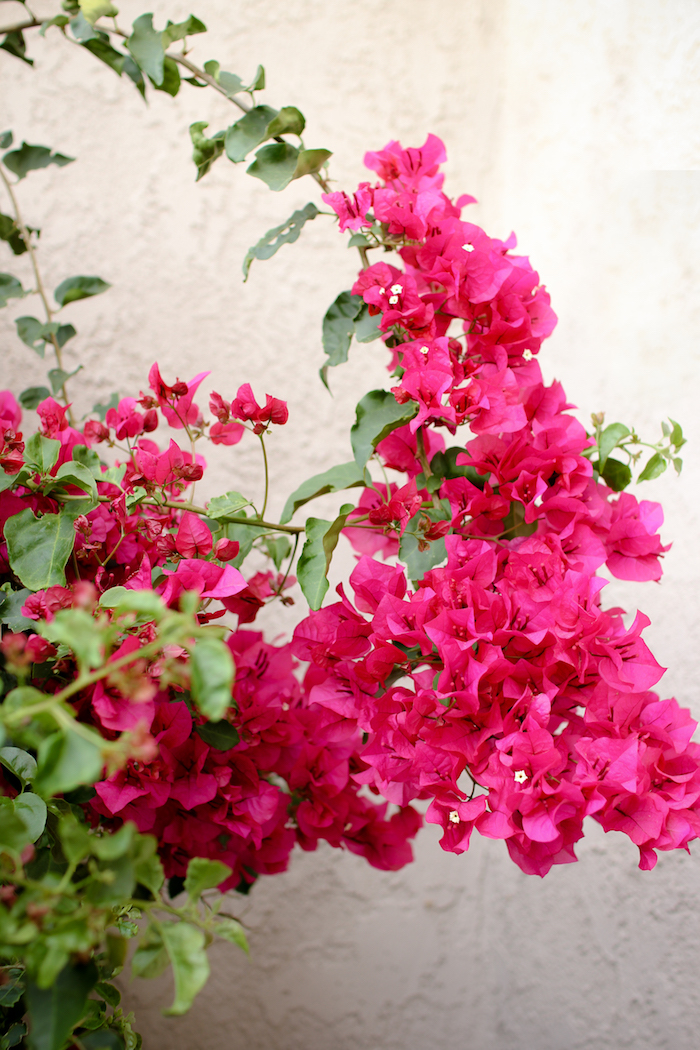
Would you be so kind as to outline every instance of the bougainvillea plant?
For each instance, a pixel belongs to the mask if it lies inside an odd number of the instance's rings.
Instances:
[[[307,151],[283,138],[303,131],[302,114],[254,104],[262,75],[249,87],[213,62],[197,67],[170,44],[205,29],[197,19],[156,31],[148,14],[122,33],[112,4],[82,0],[48,22],[143,88],[145,78],[174,95],[184,64],[198,86],[210,82],[248,113],[212,140],[193,132],[199,178],[224,151],[236,163],[264,142],[249,170],[277,190],[304,173],[313,175],[363,263],[355,284],[336,298],[323,320],[324,383],[357,343],[383,342],[392,381],[362,397],[350,435],[351,459],[308,480],[289,496],[279,522],[267,520],[267,455],[262,505],[234,489],[201,505],[194,498],[208,441],[233,449],[287,423],[286,402],[248,385],[209,394],[206,419],[201,394],[207,371],[184,381],[153,362],[140,390],[110,399],[79,422],[73,414],[62,350],[76,329],[55,318],[66,306],[109,288],[99,277],[68,277],[55,289],[52,307],[39,272],[36,232],[23,222],[12,178],[69,157],[3,137],[2,177],[12,212],[0,221],[10,251],[28,257],[35,288],[0,274],[4,302],[36,292],[46,316],[16,318],[19,339],[42,358],[48,346],[56,358],[46,386],[0,394],[0,604],[2,671],[0,766],[0,1045],[117,1050],[141,1045],[113,982],[135,937],[132,972],[150,978],[172,964],[176,990],[170,1013],[184,1013],[208,977],[206,946],[216,935],[245,948],[245,932],[219,891],[248,892],[258,876],[283,873],[295,846],[314,851],[319,841],[354,852],[385,871],[405,866],[422,819],[441,825],[443,849],[464,853],[473,831],[505,841],[512,859],[530,875],[573,860],[586,815],[637,844],[642,868],[653,868],[658,850],[685,848],[700,832],[700,753],[689,712],[652,691],[663,672],[641,637],[648,620],[641,613],[628,628],[619,609],[604,608],[602,566],[620,580],[660,579],[662,508],[627,491],[646,445],[633,430],[595,415],[590,433],[575,419],[559,382],[545,385],[536,357],[557,320],[530,261],[461,216],[473,199],[443,193],[444,144],[431,134],[419,150],[394,142],[364,158],[374,177],[351,194],[332,192],[321,170],[329,151]],[[286,644],[269,643],[253,625],[262,606],[288,597],[296,578],[310,607]],[[321,209],[311,204],[268,233],[246,256],[244,271],[292,240]],[[680,471],[681,427],[671,420],[636,479],[649,481],[671,463]],[[358,560],[337,601],[326,603],[329,563],[343,534]],[[352,492],[333,520],[293,516],[321,493]],[[7,34],[1,47],[27,62],[23,30],[40,24],[33,17]],[[245,562],[253,549],[268,558],[269,569],[250,573]]]

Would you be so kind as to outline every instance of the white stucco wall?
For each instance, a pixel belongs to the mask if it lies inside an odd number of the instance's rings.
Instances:
[[[211,30],[192,55],[249,76],[259,61],[267,65],[270,105],[297,104],[308,117],[307,145],[333,148],[332,175],[347,189],[360,179],[362,153],[393,138],[418,146],[432,130],[448,144],[447,191],[478,196],[477,220],[498,237],[514,230],[552,294],[560,324],[540,357],[546,377],[561,379],[584,419],[600,408],[655,438],[662,415],[682,421],[690,439],[681,480],[667,475],[638,494],[665,503],[665,541],[673,540],[662,585],[611,585],[609,602],[644,609],[653,619],[646,638],[668,672],[660,687],[699,714],[700,588],[697,544],[700,426],[698,407],[700,307],[700,5],[694,0],[403,0],[200,2],[193,9]],[[576,865],[555,869],[543,881],[525,876],[508,861],[503,843],[479,840],[461,859],[440,852],[434,827],[420,834],[413,866],[385,875],[330,849],[296,857],[288,874],[261,881],[248,902],[233,901],[251,928],[251,960],[223,945],[212,950],[216,973],[187,1018],[163,1021],[158,1012],[168,997],[164,982],[134,984],[126,991],[149,1050],[572,1050],[695,1050],[700,1034],[700,853],[662,856],[654,873],[640,873],[632,844],[591,826]],[[357,267],[326,219],[315,220],[296,244],[254,268],[248,285],[240,284],[241,257],[260,234],[316,195],[310,179],[277,196],[223,160],[195,187],[186,130],[191,120],[210,119],[212,132],[234,120],[227,101],[185,86],[176,100],[154,92],[146,108],[128,83],[48,33],[33,71],[1,54],[2,126],[80,158],[69,168],[34,173],[19,187],[27,222],[42,227],[41,256],[51,288],[73,273],[97,273],[115,285],[106,295],[68,308],[80,333],[73,356],[87,365],[79,407],[118,388],[123,395],[145,386],[147,367],[156,357],[167,377],[212,368],[211,384],[229,398],[241,381],[289,400],[291,419],[284,436],[271,441],[276,507],[302,478],[348,458],[347,433],[359,395],[385,378],[379,344],[354,350],[352,362],[333,376],[334,400],[318,384],[320,316]],[[210,495],[229,487],[256,492],[259,463],[252,443],[222,455],[211,472]],[[3,316],[3,384],[20,388],[40,381],[38,363]],[[155,0],[156,25],[187,16],[190,3]],[[289,631],[292,618],[282,610],[269,618],[270,630]],[[144,5],[124,0],[120,20],[126,25]],[[322,514],[342,502],[329,497]],[[28,312],[20,302],[9,317]]]

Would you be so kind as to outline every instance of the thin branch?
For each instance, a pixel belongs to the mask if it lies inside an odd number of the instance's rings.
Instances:
[[[46,316],[47,323],[51,324],[53,320],[53,312],[50,307],[42,280],[30,234],[22,218],[18,202],[12,186],[6,176],[2,166],[0,164],[0,176],[11,200],[15,215],[15,220],[26,248],[30,257],[36,283],[36,289],[42,301]],[[52,333],[50,337],[53,347],[58,367],[63,371],[63,364],[61,351],[56,334]],[[61,386],[62,399],[67,406],[70,421],[73,426],[75,422],[68,399],[64,382]]]

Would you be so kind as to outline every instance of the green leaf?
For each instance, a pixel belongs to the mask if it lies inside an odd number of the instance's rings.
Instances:
[[[305,119],[302,113],[295,106],[286,106],[281,108],[276,117],[270,121],[267,130],[268,137],[274,137],[289,134],[301,135],[305,126]]]
[[[314,174],[321,170],[333,153],[325,149],[313,149],[311,150],[301,150],[299,154],[293,178],[297,179],[308,174]]]
[[[104,662],[104,631],[93,616],[83,609],[76,608],[59,610],[51,621],[40,621],[36,626],[43,637],[56,644],[64,644],[74,652],[81,672],[88,672],[102,666]],[[87,469],[81,466],[82,471]]]
[[[314,203],[309,203],[302,209],[296,210],[288,220],[280,225],[268,231],[246,254],[243,265],[244,280],[247,280],[253,259],[266,260],[273,256],[283,244],[296,242],[306,221],[313,220],[319,213]]]
[[[234,667],[232,655],[227,645],[218,638],[204,638],[196,642],[192,650],[190,662],[191,676],[191,691],[198,709],[209,721],[217,722],[222,719],[232,702],[232,692],[234,677]]]
[[[299,152],[296,148],[286,143],[276,143],[264,146],[256,152],[256,160],[246,169],[247,173],[265,182],[271,190],[278,192],[284,189],[293,179]]]
[[[27,783],[33,780],[37,770],[37,764],[35,759],[29,753],[22,749],[14,747],[4,747],[0,749],[0,763],[14,774],[21,782],[23,786]]]
[[[23,821],[27,828],[29,842],[36,842],[46,827],[47,811],[46,802],[35,793],[26,791],[14,798],[14,807],[15,813]]]
[[[218,722],[208,722],[202,725],[195,726],[195,730],[202,740],[211,747],[220,751],[226,751],[236,746],[239,742],[240,738],[237,730],[228,722],[222,720]]]
[[[32,316],[23,316],[15,320],[18,336],[24,344],[33,350],[43,359],[45,351],[45,344],[58,329],[58,325],[54,323],[45,324]]]
[[[275,538],[268,537],[265,541],[265,548],[272,560],[278,572],[281,570],[282,563],[290,554],[292,550],[291,544],[285,536],[279,536]]]
[[[247,939],[243,928],[240,922],[232,918],[225,917],[218,921],[215,928],[216,935],[237,946],[247,953],[249,953],[249,948]]]
[[[674,457],[672,460],[674,468],[676,472],[679,476],[682,470],[683,462],[682,458],[678,457]]]
[[[135,879],[152,892],[154,897],[165,881],[165,875],[160,858],[155,851],[157,844],[152,835],[143,836],[139,840],[140,856],[135,859],[134,871]]]
[[[131,80],[145,101],[146,92],[145,81],[143,75],[139,67],[130,55],[124,59],[123,71]]]
[[[96,837],[92,841],[93,852],[102,860],[109,861],[124,857],[131,852],[136,831],[134,823],[126,823],[115,832],[111,832],[100,837]]]
[[[652,480],[660,476],[667,469],[667,460],[659,453],[655,453],[651,457],[640,474],[637,479],[637,483],[647,480]]]
[[[13,134],[11,130],[7,130],[7,131],[0,133],[0,149],[6,149],[13,144]]]
[[[56,26],[62,28],[69,23],[70,19],[68,15],[57,15],[47,20],[42,23],[39,33],[40,36],[44,37],[48,28],[55,25]]]
[[[86,20],[93,26],[100,17],[114,17],[119,13],[117,8],[108,0],[78,0],[80,8]]]
[[[242,162],[252,150],[269,137],[268,126],[277,116],[277,110],[265,105],[261,105],[253,108],[235,123],[228,128],[225,134],[225,150],[228,158],[235,163]]]
[[[606,484],[614,491],[618,492],[624,490],[630,482],[632,477],[629,466],[616,459],[609,457],[606,462],[605,467],[601,475]]]
[[[56,368],[49,370],[48,377],[51,383],[54,395],[58,395],[66,381],[76,375],[84,367],[80,364],[73,372],[67,372],[60,368]]]
[[[379,442],[394,430],[408,423],[418,411],[418,406],[413,400],[403,405],[399,404],[391,393],[383,390],[374,390],[365,395],[357,405],[356,420],[351,429],[351,443],[357,465],[363,467]]]
[[[26,46],[23,34],[21,30],[15,30],[7,33],[3,40],[0,44],[0,48],[5,50],[12,55],[20,59],[30,66],[33,66],[34,60],[26,56]]]
[[[222,154],[224,150],[224,132],[220,132],[208,139],[202,131],[209,126],[207,122],[197,122],[190,125],[189,131],[193,145],[193,151],[192,158],[197,168],[196,182],[200,180],[210,169],[212,165]]]
[[[101,39],[108,39],[106,35],[102,32],[94,29],[86,19],[82,12],[79,12],[70,22],[71,31],[78,42],[83,44],[90,40]]]
[[[0,1006],[6,1008],[15,1005],[19,1000],[23,993],[23,984],[19,981],[12,982],[0,986]]]
[[[46,491],[50,491],[54,498],[61,499],[61,495],[53,490],[58,489],[64,489],[68,486],[76,487],[86,493],[87,497],[96,505],[98,501],[96,479],[88,468],[79,462],[72,460],[61,465],[54,477],[47,487]]]
[[[168,47],[171,44],[188,36],[206,32],[208,28],[192,14],[185,21],[178,23],[172,23],[169,19],[163,32],[164,47]]]
[[[38,793],[47,798],[74,789],[83,784],[90,784],[100,779],[103,767],[101,748],[103,742],[100,735],[83,727],[93,739],[89,740],[71,729],[53,734],[42,741],[38,751],[38,773],[34,785]]]
[[[8,850],[18,853],[27,845],[29,832],[26,824],[22,818],[15,812],[13,800],[8,796],[0,795],[0,851]]]
[[[408,578],[415,582],[421,579],[427,571],[442,563],[447,557],[446,547],[444,538],[440,538],[429,543],[428,550],[420,551],[417,537],[410,533],[419,532],[418,526],[425,512],[432,521],[443,520],[446,515],[435,508],[431,508],[424,512],[420,512],[408,523],[400,542],[399,558],[406,566]]]
[[[172,966],[175,984],[175,998],[171,1007],[163,1012],[168,1016],[182,1015],[188,1011],[195,997],[207,981],[209,974],[209,965],[204,947],[205,939],[202,931],[186,923],[169,923],[162,923],[161,935]]]
[[[362,309],[356,318],[354,326],[354,335],[359,343],[368,343],[381,337],[383,334],[379,326],[382,318],[381,312],[373,316],[369,313],[369,307],[363,303]]]
[[[124,1039],[114,1029],[101,1027],[99,1030],[96,1030],[80,1035],[80,1043],[84,1050],[124,1050],[125,1044]]]
[[[250,504],[250,500],[246,499],[242,494],[232,489],[223,496],[211,499],[207,505],[207,517],[220,521],[225,521],[234,516],[239,516],[241,509]]]
[[[164,58],[163,75],[162,83],[158,84],[152,81],[156,90],[160,90],[165,92],[174,97],[178,94],[180,87],[181,79],[178,65],[173,59],[166,55]]]
[[[678,423],[669,417],[669,420],[672,425],[672,428],[670,436],[670,443],[677,451],[686,443],[686,439],[684,438],[682,428],[679,423]]]
[[[200,857],[193,857],[189,863],[185,880],[185,890],[193,901],[198,900],[204,890],[215,888],[232,874],[232,869],[227,865],[221,862]]]
[[[117,615],[121,615],[125,613],[134,613],[140,618],[144,618],[158,622],[164,617],[166,610],[160,597],[154,592],[149,590],[129,589],[119,586],[107,590],[100,596],[99,603],[100,607],[114,610]]]
[[[81,13],[89,25],[93,26],[100,17],[115,17],[119,13],[117,8],[107,0],[78,0],[78,4]]]
[[[326,576],[327,569],[326,556],[323,544],[323,540],[332,523],[324,519],[308,518],[306,522],[306,538],[302,552],[297,565],[297,577],[303,593],[311,609],[316,610],[320,608],[329,586]]]
[[[159,976],[168,966],[169,958],[160,935],[153,927],[149,927],[146,934],[137,948],[132,959],[131,967],[134,976],[149,979]]]
[[[18,399],[21,406],[26,409],[30,410],[34,410],[38,405],[42,401],[51,396],[51,392],[45,387],[42,386],[38,387],[31,387],[26,389],[20,393]]]
[[[323,519],[309,518],[306,523],[306,540],[297,567],[297,576],[303,593],[311,609],[316,610],[320,608],[329,586],[327,575],[331,560],[341,532],[350,511],[354,509],[352,503],[342,507],[337,518],[332,522]]]
[[[8,243],[14,255],[23,255],[27,250],[27,248],[18,226],[12,217],[0,213],[0,239]],[[27,228],[31,231],[32,228]]]
[[[60,349],[72,338],[77,334],[76,330],[72,324],[65,324],[59,326],[56,333],[56,339],[59,345]]]
[[[365,487],[369,484],[370,480],[363,467],[359,466],[354,460],[329,469],[307,480],[292,493],[286,502],[280,520],[281,525],[287,523],[299,507],[317,497],[325,494],[360,486]]]
[[[4,623],[11,631],[18,632],[30,628],[34,629],[35,621],[23,616],[21,610],[31,592],[26,587],[19,590],[0,591],[0,622]]]
[[[85,826],[78,821],[72,813],[61,818],[58,825],[58,835],[65,858],[72,864],[77,864],[92,853],[93,839],[89,836]]]
[[[263,65],[258,65],[254,79],[248,89],[250,92],[263,90],[265,87],[265,71]]]
[[[98,417],[101,421],[105,421],[106,415],[110,408],[117,408],[119,403],[120,397],[118,392],[113,392],[108,401],[104,403],[99,402],[94,404],[92,410]]]
[[[152,23],[152,13],[140,15],[133,23],[133,32],[127,42],[127,46],[135,62],[149,77],[157,85],[161,85],[164,77],[164,50],[170,41],[164,38],[164,33],[155,30]]]
[[[6,306],[10,298],[22,298],[30,293],[24,290],[19,280],[10,274],[0,273],[0,307]]]
[[[26,443],[25,456],[26,462],[32,464],[42,474],[48,473],[57,462],[61,447],[60,442],[55,439],[48,438],[39,433],[34,433]]]
[[[61,167],[73,162],[74,158],[55,152],[45,146],[33,145],[23,142],[20,148],[6,153],[3,158],[4,165],[17,176],[18,180],[24,179],[30,170],[36,170],[44,168],[51,164]]]
[[[25,586],[34,591],[56,585],[65,586],[65,567],[74,547],[75,533],[72,519],[66,513],[48,514],[36,519],[31,509],[27,508],[6,521],[4,532],[8,547],[10,565],[14,573]]]
[[[326,312],[323,321],[323,348],[329,359],[326,364],[325,368],[334,366],[347,361],[349,347],[355,330],[355,323],[360,317],[365,305],[361,296],[352,295],[349,291],[343,291],[336,299]]]
[[[111,285],[100,278],[95,276],[75,276],[65,280],[54,290],[54,297],[59,306],[63,307],[69,303],[100,294],[107,290]]]
[[[211,60],[204,64],[204,71],[212,77],[215,81],[225,92],[229,98],[246,90],[240,77],[229,72],[221,71],[219,61]],[[197,86],[206,86],[206,84],[202,85],[191,79],[191,83],[197,83]]]
[[[85,1013],[87,998],[97,980],[97,967],[91,962],[84,965],[65,965],[50,988],[40,988],[30,978],[27,983],[26,999],[31,1022],[32,1050],[60,1050],[74,1027]]]
[[[119,1006],[121,999],[121,993],[113,984],[106,982],[99,982],[95,987],[94,991],[101,998],[107,1002],[110,1006],[115,1007]]]
[[[599,448],[600,472],[604,471],[605,465],[608,457],[621,440],[630,435],[630,430],[624,425],[620,423],[614,423],[605,428],[600,437]]]
[[[96,57],[107,65],[112,69],[121,77],[127,56],[110,45],[108,41],[104,40],[99,37],[94,37],[83,42],[82,45]]]

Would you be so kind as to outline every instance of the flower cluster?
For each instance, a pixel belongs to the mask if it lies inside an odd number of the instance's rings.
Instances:
[[[187,650],[170,648],[167,674],[160,659],[138,659],[139,651],[154,640],[154,624],[146,622],[127,634],[111,655],[112,662],[134,653],[134,661],[77,693],[73,701],[78,718],[112,742],[122,733],[130,734],[128,761],[96,784],[96,797],[85,806],[91,821],[113,828],[128,820],[157,837],[166,877],[184,876],[192,856],[224,861],[233,871],[222,888],[249,885],[257,875],[285,871],[294,845],[313,851],[320,839],[360,855],[375,867],[394,870],[412,859],[410,843],[422,820],[410,805],[388,814],[388,803],[368,797],[351,775],[360,767],[361,734],[352,720],[342,719],[310,701],[308,684],[300,684],[290,646],[265,644],[260,633],[238,629],[227,640],[237,670],[228,718],[215,731],[188,705],[190,678]],[[74,556],[66,563],[66,582],[36,591],[25,598],[20,613],[32,622],[52,621],[60,610],[78,608],[98,616],[100,595],[112,587],[155,591],[169,608],[177,609],[185,593],[198,595],[200,624],[235,612],[239,625],[252,622],[260,609],[296,581],[289,573],[257,572],[247,580],[239,570],[240,544],[222,527],[218,536],[203,513],[187,509],[186,490],[204,474],[205,460],[170,438],[165,449],[150,438],[162,423],[187,433],[190,443],[205,435],[207,426],[193,396],[205,375],[167,385],[155,364],[149,375],[151,393],[123,399],[100,420],[88,420],[80,430],[70,423],[66,407],[49,397],[37,407],[41,436],[58,443],[57,457],[44,478],[37,471],[31,484],[0,492],[0,525],[27,508],[40,515],[60,513],[62,496],[51,485],[79,445],[85,454],[103,443],[116,448],[123,462],[97,468],[97,506],[74,517]],[[213,443],[235,444],[248,422],[257,436],[288,419],[286,403],[268,395],[262,408],[246,383],[231,404],[214,392],[210,401],[215,418],[207,434]],[[56,688],[78,674],[75,664],[40,635],[7,631],[0,646],[8,669],[32,675],[34,666],[51,660]],[[0,419],[6,443],[16,442],[17,474],[25,465],[18,431],[22,412],[10,393],[0,397]],[[7,542],[0,544],[0,572],[12,579]]]
[[[653,868],[657,851],[683,847],[700,834],[700,746],[689,741],[696,724],[686,710],[650,691],[663,673],[640,635],[648,620],[640,613],[628,628],[619,609],[602,609],[600,567],[624,580],[659,580],[664,550],[657,532],[664,518],[658,504],[615,493],[595,474],[588,453],[594,443],[572,414],[560,383],[545,384],[535,356],[556,322],[547,294],[527,258],[511,255],[516,240],[498,241],[459,217],[464,197],[454,206],[442,192],[443,145],[431,135],[421,150],[404,150],[395,142],[364,160],[384,181],[360,186],[354,197],[326,195],[343,228],[371,231],[398,247],[404,270],[381,261],[362,270],[353,288],[378,318],[398,382],[392,389],[398,403],[416,402],[417,411],[409,423],[377,444],[381,465],[408,475],[408,484],[378,485],[364,493],[344,532],[361,557],[353,576],[354,604],[342,593],[340,602],[310,615],[295,631],[294,652],[319,670],[310,699],[357,724],[367,740],[355,778],[398,805],[430,798],[427,820],[442,825],[444,849],[463,853],[475,828],[488,837],[505,839],[511,856],[524,871],[544,875],[554,863],[570,862],[586,815],[628,835],[641,851],[640,867]],[[403,566],[381,565],[369,555],[390,558],[411,525],[422,551],[442,542],[411,589]],[[436,427],[453,433],[466,423],[473,437],[448,451]],[[455,320],[464,330],[459,339],[448,335]]]

